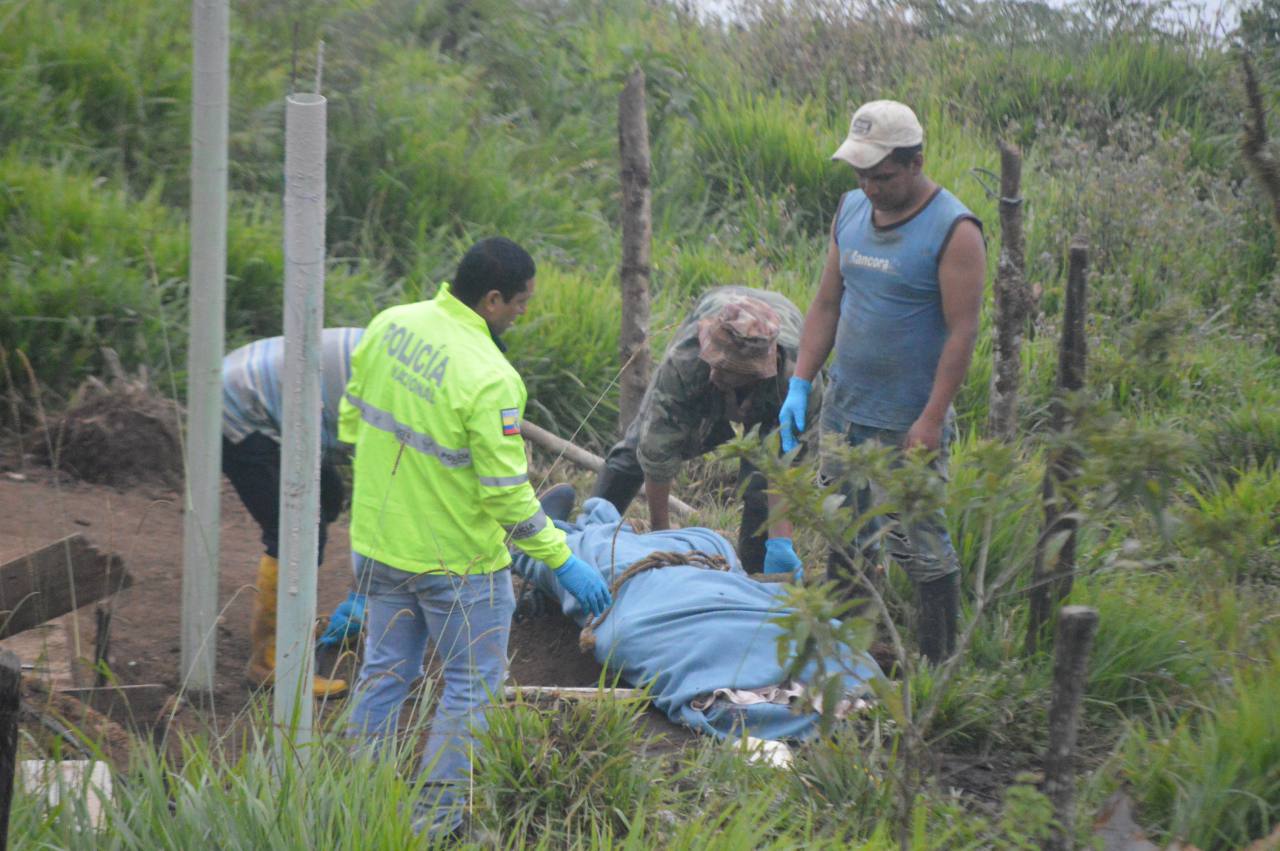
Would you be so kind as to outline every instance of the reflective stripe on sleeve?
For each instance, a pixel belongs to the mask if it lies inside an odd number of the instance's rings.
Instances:
[[[534,536],[544,529],[547,523],[547,516],[541,508],[529,518],[511,526],[504,525],[504,529],[508,532],[512,540],[520,540]]]
[[[521,475],[502,477],[491,477],[479,476],[478,481],[482,486],[493,487],[503,487],[520,485],[529,481],[527,474],[519,474]]]
[[[437,458],[445,467],[458,468],[469,467],[471,463],[471,455],[469,449],[454,449],[442,446],[429,435],[416,431],[398,422],[391,413],[376,407],[348,392],[346,396],[347,400],[361,412],[362,419],[371,426],[393,435],[404,444],[422,453]]]

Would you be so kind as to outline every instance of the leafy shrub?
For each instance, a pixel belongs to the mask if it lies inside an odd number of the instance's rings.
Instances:
[[[1249,470],[1233,482],[1225,482],[1216,490],[1202,494],[1193,491],[1196,507],[1186,515],[1186,537],[1192,546],[1203,550],[1209,581],[1224,577],[1235,580],[1257,580],[1280,586],[1280,476],[1272,469]]]
[[[1259,391],[1256,397],[1222,417],[1206,418],[1201,427],[1201,441],[1206,453],[1206,460],[1212,470],[1228,475],[1265,467],[1275,468],[1280,462],[1280,399]]]
[[[1089,243],[1089,313],[1101,326],[1125,325],[1179,293],[1207,312],[1225,308],[1237,322],[1248,323],[1249,308],[1239,282],[1251,281],[1268,268],[1270,237],[1247,192],[1222,173],[1197,171],[1192,160],[1192,137],[1185,131],[1163,129],[1155,121],[1130,116],[1115,121],[1105,143],[1095,146],[1067,133],[1043,141],[1028,158],[1027,195],[1039,198],[1038,210],[1027,224],[1029,276],[1046,282],[1042,309],[1051,316],[1059,314],[1065,273],[1066,244],[1070,235],[1085,234]]]

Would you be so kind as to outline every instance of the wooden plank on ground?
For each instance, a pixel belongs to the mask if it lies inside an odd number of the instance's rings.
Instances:
[[[11,560],[0,566],[0,639],[21,632],[112,594],[133,583],[118,555],[100,553],[81,535],[75,534],[35,551]]]
[[[645,693],[640,689],[625,688],[571,687],[551,686],[505,686],[504,691],[504,699],[509,700],[521,699],[528,700],[546,699],[553,700],[596,700],[600,699],[633,700],[645,697]]]

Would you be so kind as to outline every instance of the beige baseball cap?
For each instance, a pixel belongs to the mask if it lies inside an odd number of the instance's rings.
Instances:
[[[842,160],[859,169],[871,168],[880,162],[895,148],[910,147],[923,144],[923,129],[914,112],[907,105],[891,100],[878,100],[866,103],[857,109],[852,118],[847,138],[832,155],[832,159]]]

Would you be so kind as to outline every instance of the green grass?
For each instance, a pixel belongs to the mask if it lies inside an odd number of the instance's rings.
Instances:
[[[478,807],[481,826],[520,845],[553,833],[567,843],[586,843],[599,836],[623,836],[642,828],[668,800],[660,761],[636,753],[637,729],[646,704],[640,701],[605,701],[570,701],[562,707],[550,709],[518,704],[494,715],[481,743],[485,757],[478,761],[476,783],[482,794]]]
[[[66,392],[88,374],[102,369],[100,347],[112,346],[128,368],[143,362],[166,376],[170,362],[180,371],[185,366],[185,276],[189,246],[187,230],[179,213],[161,203],[158,190],[134,199],[125,190],[80,171],[40,165],[10,153],[0,159],[0,249],[7,308],[0,316],[0,337],[8,349],[25,351],[45,386]],[[282,332],[283,253],[278,201],[252,200],[232,204],[228,227],[226,321],[229,346]],[[329,322],[364,324],[384,290],[379,278],[357,265],[333,267],[325,284]]]
[[[1086,698],[1097,712],[1128,717],[1177,711],[1178,707],[1199,702],[1215,683],[1216,660],[1205,623],[1210,618],[1192,594],[1172,587],[1158,576],[1120,576],[1114,578],[1105,576],[1087,581],[1073,596],[1074,601],[1098,609],[1099,626],[1091,653]]]
[[[1125,775],[1133,783],[1144,817],[1163,827],[1162,834],[1188,841],[1206,850],[1239,848],[1252,839],[1269,835],[1280,822],[1280,715],[1274,710],[1280,697],[1280,670],[1274,661],[1256,668],[1227,668],[1231,683],[1208,707],[1175,723],[1158,723],[1135,732],[1126,743],[1124,753]]]

